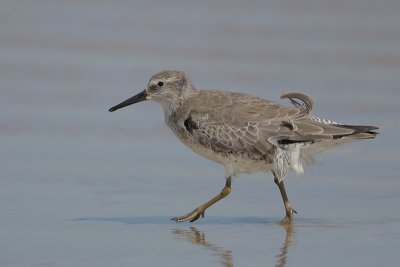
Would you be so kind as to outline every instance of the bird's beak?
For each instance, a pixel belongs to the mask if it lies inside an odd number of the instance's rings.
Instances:
[[[115,111],[119,109],[135,103],[141,102],[142,101],[147,100],[147,94],[146,90],[143,90],[143,91],[128,99],[113,107],[109,109],[109,112],[111,112]]]

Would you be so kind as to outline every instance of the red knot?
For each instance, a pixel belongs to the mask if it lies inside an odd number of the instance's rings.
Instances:
[[[313,103],[310,97],[302,93],[286,93],[280,97],[290,99],[293,106],[288,107],[257,97],[246,94],[213,90],[199,90],[194,87],[191,81],[183,71],[164,71],[154,75],[150,80],[146,89],[134,96],[111,108],[110,112],[132,104],[146,100],[156,101],[162,106],[165,116],[165,121],[168,126],[185,145],[195,152],[211,160],[224,165],[226,182],[221,192],[211,199],[187,214],[171,219],[177,222],[188,221],[192,222],[204,216],[205,210],[215,203],[224,198],[231,192],[231,184],[232,176],[239,173],[251,173],[261,171],[271,171],[275,182],[279,189],[283,200],[286,214],[281,223],[292,223],[295,211],[289,203],[284,184],[284,178],[290,168],[298,174],[303,173],[303,167],[312,163],[315,155],[347,142],[375,138],[377,127],[371,126],[359,126],[340,123],[316,117],[311,114]]]

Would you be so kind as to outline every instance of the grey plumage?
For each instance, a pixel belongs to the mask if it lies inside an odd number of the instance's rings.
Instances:
[[[183,143],[196,152],[225,166],[227,183],[224,189],[228,187],[230,193],[230,177],[235,174],[243,172],[250,173],[256,171],[272,171],[285,203],[286,215],[285,222],[290,221],[295,211],[290,207],[283,184],[283,179],[290,168],[299,173],[303,172],[303,166],[312,163],[315,155],[342,143],[364,139],[373,139],[376,135],[377,126],[357,126],[347,125],[316,117],[312,115],[313,101],[309,96],[301,93],[286,93],[280,98],[288,98],[294,106],[283,106],[261,98],[245,94],[212,90],[197,90],[184,72],[174,71],[164,71],[153,76],[144,91],[114,107],[110,111],[147,99],[156,101],[161,104],[164,110],[166,123]],[[176,221],[195,220],[204,215],[205,209],[220,199],[208,205],[203,205],[186,215],[175,219]]]

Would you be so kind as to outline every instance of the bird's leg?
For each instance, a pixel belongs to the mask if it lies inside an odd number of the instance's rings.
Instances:
[[[195,221],[201,217],[204,217],[204,213],[206,209],[220,200],[226,197],[231,191],[231,176],[230,176],[226,178],[226,183],[224,187],[220,193],[207,202],[201,205],[191,212],[185,215],[178,217],[170,219],[176,222],[190,221],[191,222]]]
[[[293,221],[293,214],[296,213],[297,215],[297,211],[293,209],[290,205],[286,192],[283,181],[284,180],[280,180],[276,177],[275,176],[274,181],[277,185],[278,186],[284,203],[286,214],[285,218],[280,222],[286,224]]]

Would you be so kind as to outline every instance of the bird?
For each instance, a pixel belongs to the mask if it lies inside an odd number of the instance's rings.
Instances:
[[[196,153],[212,161],[222,164],[225,169],[225,184],[221,192],[206,202],[185,215],[172,218],[174,222],[194,221],[204,217],[206,209],[227,196],[231,193],[232,177],[240,173],[271,172],[275,183],[279,188],[285,209],[285,217],[279,222],[284,224],[293,223],[296,212],[289,202],[284,183],[284,179],[289,170],[293,170],[296,174],[303,174],[305,166],[312,164],[316,155],[348,142],[360,140],[374,139],[377,135],[379,127],[344,124],[312,115],[313,101],[308,95],[298,92],[283,93],[280,98],[287,99],[291,102],[291,106],[286,106],[255,96],[242,93],[214,90],[201,90],[197,89],[184,71],[167,70],[155,74],[150,78],[147,88],[108,110],[112,112],[127,106],[147,100],[154,101],[160,104],[164,112],[165,123],[184,145]]]

